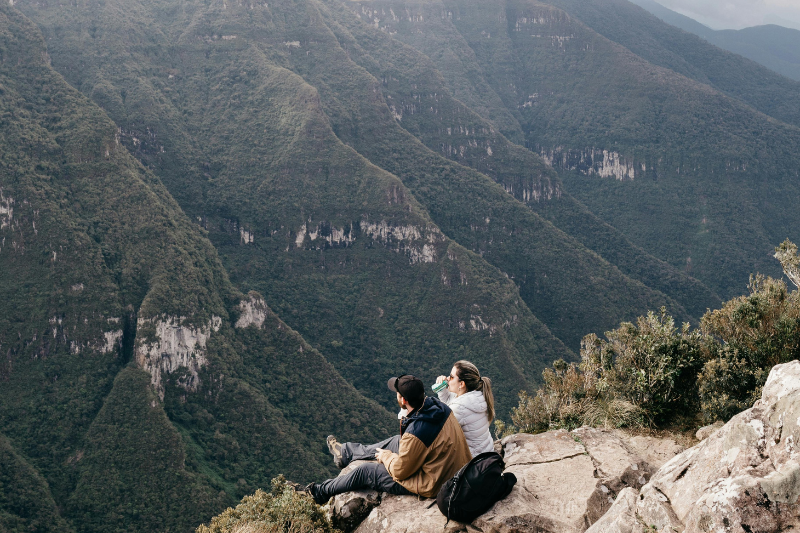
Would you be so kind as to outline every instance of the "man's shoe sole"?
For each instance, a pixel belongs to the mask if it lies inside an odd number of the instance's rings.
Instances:
[[[334,463],[336,467],[340,469],[340,470],[344,468],[342,455],[341,454],[341,445],[333,435],[329,435],[326,439],[326,443],[329,450],[334,459]],[[337,443],[339,445],[339,449],[335,448]]]

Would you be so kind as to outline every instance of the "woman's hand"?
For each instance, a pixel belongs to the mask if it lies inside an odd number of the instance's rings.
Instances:
[[[446,380],[447,378],[448,377],[443,375],[438,377],[437,378],[435,384],[439,384]]]

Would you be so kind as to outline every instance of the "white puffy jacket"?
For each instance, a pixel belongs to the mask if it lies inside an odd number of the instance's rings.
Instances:
[[[487,405],[482,391],[473,391],[457,396],[446,389],[438,393],[438,398],[450,407],[461,426],[473,457],[485,452],[494,451],[493,440],[491,435],[487,411]]]

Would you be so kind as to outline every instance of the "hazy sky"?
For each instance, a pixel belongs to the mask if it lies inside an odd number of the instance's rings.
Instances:
[[[766,24],[775,24],[800,29],[800,0],[655,0],[666,7],[696,20],[714,29],[740,29],[745,27]]]

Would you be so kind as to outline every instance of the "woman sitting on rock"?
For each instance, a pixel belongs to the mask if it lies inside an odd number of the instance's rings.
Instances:
[[[470,451],[473,457],[485,452],[494,451],[493,440],[490,431],[490,424],[495,416],[493,395],[491,389],[491,382],[489,378],[481,376],[476,366],[470,362],[463,360],[455,363],[449,376],[438,376],[436,384],[446,380],[449,386],[438,393],[439,399],[450,407],[464,432]]]

